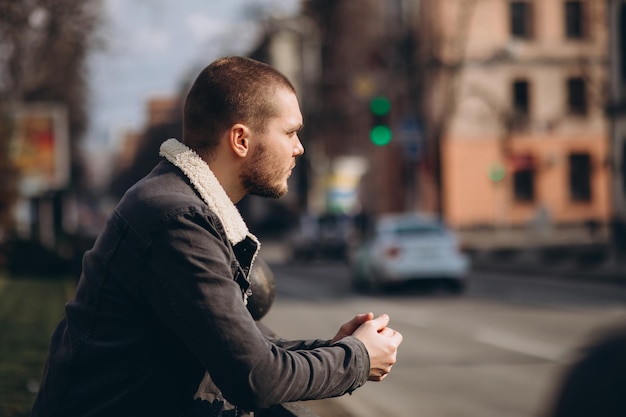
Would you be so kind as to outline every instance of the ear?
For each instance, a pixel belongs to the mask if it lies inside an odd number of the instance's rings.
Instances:
[[[250,149],[250,129],[246,126],[239,123],[232,126],[229,132],[228,142],[229,146],[238,157],[244,158],[248,153]]]

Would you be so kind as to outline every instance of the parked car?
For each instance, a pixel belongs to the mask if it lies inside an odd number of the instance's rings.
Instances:
[[[465,278],[470,266],[469,257],[460,251],[458,239],[455,234],[441,222],[434,218],[413,213],[385,215],[378,219],[369,235],[355,251],[350,262],[353,287],[357,289],[382,289],[389,286],[417,280],[427,280],[443,283],[451,292],[458,293],[463,292],[465,285]]]
[[[290,241],[291,259],[295,261],[330,260],[337,260],[346,261],[348,257],[348,251],[353,234],[354,224],[352,217],[343,214],[327,213],[320,215],[303,215],[300,219],[299,226]]]

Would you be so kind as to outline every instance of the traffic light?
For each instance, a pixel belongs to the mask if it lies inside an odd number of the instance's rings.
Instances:
[[[388,98],[381,96],[376,96],[370,100],[370,110],[372,118],[372,122],[370,132],[370,141],[377,146],[385,146],[391,142],[393,134],[389,122],[389,116],[391,108],[391,104]]]
[[[488,172],[488,176],[490,180],[494,183],[501,182],[499,181],[503,180],[506,175],[506,169],[504,165],[502,163],[498,162],[493,162],[489,167]]]

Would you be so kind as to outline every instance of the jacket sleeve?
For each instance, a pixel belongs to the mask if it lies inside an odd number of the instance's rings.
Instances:
[[[250,411],[285,402],[333,397],[351,392],[365,383],[369,373],[369,358],[364,345],[355,337],[347,337],[332,345],[319,346],[291,345],[288,349],[270,341],[259,330],[244,304],[240,287],[233,279],[238,264],[232,261],[230,249],[217,228],[223,227],[206,213],[186,211],[172,217],[154,238],[148,256],[148,275],[142,279],[147,297],[159,319],[184,342],[203,365],[228,401]]]
[[[269,339],[278,346],[284,349],[289,350],[312,350],[318,348],[332,346],[329,340],[314,339],[310,340],[288,340],[280,338],[276,339]]]

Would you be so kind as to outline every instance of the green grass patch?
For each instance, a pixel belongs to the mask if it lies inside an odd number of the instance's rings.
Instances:
[[[9,278],[0,274],[0,417],[17,417],[28,416],[36,395],[47,353],[51,335],[63,314],[65,304],[73,294],[75,283],[72,279],[52,277],[29,277]]]

